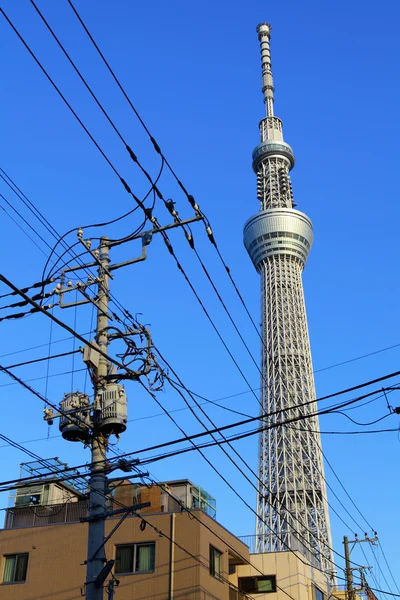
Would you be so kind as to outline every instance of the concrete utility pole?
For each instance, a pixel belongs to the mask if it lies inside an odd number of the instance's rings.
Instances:
[[[76,337],[85,343],[83,350],[83,360],[90,371],[94,389],[94,400],[92,404],[88,395],[79,391],[72,391],[66,394],[60,404],[60,413],[54,413],[52,408],[44,408],[44,419],[52,425],[54,418],[59,418],[59,428],[63,438],[72,442],[82,442],[91,449],[88,516],[80,520],[88,522],[88,544],[86,565],[85,600],[104,600],[104,584],[114,565],[114,560],[107,560],[105,554],[105,544],[128,515],[151,504],[142,503],[109,512],[107,504],[108,484],[107,473],[114,469],[130,472],[135,461],[119,461],[112,464],[107,463],[108,438],[112,435],[119,435],[126,430],[127,416],[127,400],[124,388],[118,381],[129,379],[137,382],[143,375],[148,378],[152,372],[156,372],[154,383],[163,379],[163,373],[152,353],[151,333],[142,325],[132,320],[133,327],[122,324],[123,330],[113,327],[118,332],[109,335],[109,320],[117,317],[109,314],[109,280],[115,270],[146,260],[147,256],[146,250],[155,234],[170,229],[183,226],[203,219],[202,214],[196,216],[183,221],[175,217],[175,222],[162,227],[154,224],[153,229],[124,239],[111,241],[103,235],[98,249],[92,250],[92,240],[83,238],[82,228],[77,231],[78,241],[90,256],[90,263],[68,266],[61,272],[60,281],[56,289],[59,296],[59,306],[63,309],[90,303],[97,308],[96,342],[86,340],[76,333]],[[141,255],[117,264],[110,265],[109,250],[115,245],[136,241],[141,241]],[[124,356],[118,361],[109,358],[108,350],[109,342],[117,339],[124,340],[127,346]],[[97,266],[97,276],[93,277],[90,273],[86,282],[78,281],[74,284],[69,275],[76,271],[87,270]],[[105,519],[121,513],[125,515],[105,538]],[[113,598],[118,581],[112,578],[107,587],[108,598]],[[74,291],[84,297],[71,302],[67,300],[68,294]],[[112,373],[109,369],[110,361],[122,371]],[[97,292],[94,297],[87,291],[94,285]],[[133,341],[136,335],[141,340],[138,345]],[[129,363],[123,362],[129,357]]]
[[[87,564],[86,577],[86,600],[103,600],[103,586],[97,587],[95,582],[106,562],[105,552],[103,544],[105,529],[106,501],[106,475],[104,470],[106,454],[106,438],[100,433],[101,413],[101,396],[105,389],[108,366],[106,358],[100,354],[98,365],[94,372],[95,379],[94,400],[93,433],[91,445],[91,468],[89,506]],[[107,354],[108,344],[108,309],[109,295],[108,282],[109,248],[107,244],[107,238],[102,237],[100,242],[99,255],[97,307],[97,317],[96,340],[100,350]]]
[[[346,566],[345,568],[346,582],[347,596],[347,600],[354,600],[353,579],[350,558],[349,544],[348,537],[344,536],[343,540],[345,557],[345,562]]]
[[[344,536],[343,540],[345,557],[345,570],[346,580],[347,600],[355,600],[356,591],[363,591],[363,585],[359,588],[353,588],[353,570],[360,571],[362,583],[365,579],[364,574],[364,569],[370,569],[373,567],[367,566],[359,566],[355,568],[351,567],[350,555],[351,551],[357,543],[367,542],[373,545],[377,545],[378,537],[376,531],[374,537],[370,539],[366,533],[364,539],[359,539],[356,534],[354,540],[349,541],[347,536]],[[349,544],[353,544],[352,549],[349,548]]]

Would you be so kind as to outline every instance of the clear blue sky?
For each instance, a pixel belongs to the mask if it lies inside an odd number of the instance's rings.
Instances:
[[[242,243],[243,222],[258,210],[250,155],[258,140],[258,121],[264,116],[256,23],[266,20],[273,25],[272,60],[276,91],[276,114],[283,119],[285,139],[293,146],[298,163],[292,173],[296,204],[313,220],[316,239],[303,276],[318,397],[399,370],[400,347],[335,368],[320,369],[400,343],[398,316],[398,142],[400,131],[398,114],[399,68],[398,28],[400,5],[396,1],[278,2],[144,2],[77,0],[76,6],[172,165],[211,221],[220,248],[256,321],[259,317],[259,281]],[[130,197],[35,64],[4,19],[0,18],[2,53],[2,136],[0,164],[58,231],[115,217],[133,207]],[[151,328],[155,342],[190,389],[213,400],[246,391],[246,386],[218,340],[160,240],[152,242],[147,262],[118,272],[112,289],[118,299]],[[323,435],[323,450],[359,509],[378,533],[395,576],[400,570],[398,547],[398,433],[365,435]],[[140,196],[147,188],[145,180],[55,44],[28,0],[4,0],[2,6],[133,190]],[[153,175],[160,164],[141,126],[102,65],[65,1],[37,0],[40,7],[135,152]],[[2,376],[0,380],[3,412],[1,432],[19,442],[41,439],[24,445],[45,458],[58,456],[72,465],[89,460],[88,450],[61,440],[54,424],[47,442],[41,402]],[[219,521],[238,535],[254,534],[254,517],[195,453],[155,464],[150,470],[158,479],[189,478],[217,496]],[[175,428],[137,384],[127,383],[130,425],[120,442],[121,451],[130,451],[179,436]],[[1,210],[1,271],[21,287],[40,279],[45,257]],[[182,263],[252,385],[258,387],[260,378],[179,231],[170,236]],[[1,322],[0,362],[5,365],[46,355],[47,347],[8,356],[3,355],[49,342],[50,322],[45,316],[35,315],[23,320]],[[200,224],[193,226],[197,246],[257,361],[260,344]],[[85,387],[82,373],[45,379],[47,364],[15,370],[24,379],[41,378],[31,384],[56,404],[73,387]],[[331,511],[334,547],[342,553],[342,535],[364,534],[330,492],[330,503],[350,526],[348,530]],[[206,453],[253,506],[255,492],[216,449]],[[19,462],[29,459],[16,450],[1,446],[1,481],[19,476]],[[191,209],[168,174],[159,182],[164,195],[173,198],[182,217],[191,216]],[[55,310],[55,314],[83,333],[90,329],[91,310],[84,308],[76,312]],[[383,398],[348,414],[361,423],[371,422],[388,412]],[[338,414],[321,418],[322,431],[366,430]],[[220,402],[227,407],[257,415],[258,404],[249,392]],[[371,533],[326,466],[327,481],[361,527]],[[136,214],[116,229],[86,231],[86,235],[127,235],[140,221]],[[364,548],[382,590],[388,586],[376,568],[378,560],[392,588],[396,592],[381,555]],[[257,465],[257,439],[253,437],[236,445],[254,470]],[[168,410],[183,408],[182,400],[168,386],[158,397]],[[189,434],[202,429],[185,409],[174,416]],[[2,182],[0,191],[33,226],[33,217]],[[219,425],[236,420],[237,416],[211,405],[206,409]],[[50,362],[50,376],[72,369],[72,358]],[[138,249],[127,246],[115,252],[115,260],[131,258]],[[396,428],[399,418],[390,416],[375,427]],[[72,340],[52,346],[54,352],[72,350]],[[170,219],[162,205],[155,210],[162,224]],[[53,326],[52,342],[66,337],[65,332]],[[366,560],[357,548],[353,558],[364,565]],[[391,405],[400,405],[400,394],[390,395]],[[51,244],[48,232],[37,230]],[[82,368],[77,357],[73,368]]]

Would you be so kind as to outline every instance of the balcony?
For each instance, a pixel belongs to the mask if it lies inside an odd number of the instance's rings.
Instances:
[[[6,515],[4,529],[9,529],[66,523],[79,522],[80,518],[88,516],[88,507],[89,505],[87,501],[79,501],[77,502],[69,502],[61,504],[35,505],[20,507],[14,507],[6,510]]]

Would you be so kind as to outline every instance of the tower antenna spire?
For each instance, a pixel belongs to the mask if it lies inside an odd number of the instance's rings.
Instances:
[[[266,106],[266,117],[274,117],[274,91],[272,71],[271,66],[270,47],[271,25],[265,22],[258,24],[257,28],[258,38],[260,42],[262,67],[262,92],[264,96],[264,102]]]

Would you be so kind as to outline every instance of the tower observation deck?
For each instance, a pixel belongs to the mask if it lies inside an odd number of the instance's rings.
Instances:
[[[333,571],[331,540],[320,436],[317,416],[309,416],[316,412],[315,391],[310,347],[302,281],[302,274],[313,240],[312,222],[305,214],[295,209],[290,174],[295,162],[292,148],[283,140],[282,121],[274,115],[274,90],[270,54],[270,24],[262,23],[257,28],[261,48],[262,70],[262,90],[266,107],[266,117],[260,121],[260,142],[253,152],[253,168],[257,178],[257,196],[260,202],[260,211],[248,220],[244,228],[244,244],[261,279],[262,351],[261,412],[270,416],[267,423],[272,424],[300,417],[300,422],[271,428],[261,433],[259,443],[259,486],[257,499],[256,552],[301,551],[312,559],[312,563],[325,571]]]

